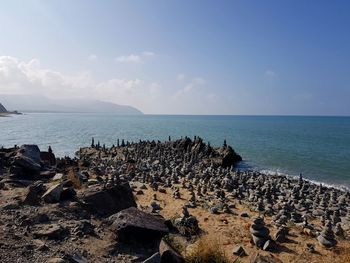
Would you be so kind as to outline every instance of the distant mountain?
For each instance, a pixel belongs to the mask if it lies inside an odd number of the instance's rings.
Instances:
[[[96,100],[72,99],[65,100],[51,99],[44,96],[36,95],[0,95],[0,101],[6,105],[9,110],[12,110],[16,109],[22,112],[71,112],[94,113],[112,113],[119,114],[132,115],[143,114],[141,111],[131,106],[125,105],[120,105],[109,102],[105,102]]]
[[[0,103],[0,113],[7,113],[7,111],[5,107]]]

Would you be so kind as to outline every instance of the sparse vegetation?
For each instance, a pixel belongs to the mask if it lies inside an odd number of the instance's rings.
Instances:
[[[229,261],[225,254],[225,253],[216,237],[206,235],[199,238],[199,239],[193,246],[193,247],[186,257],[186,261],[189,263],[228,263]]]
[[[184,250],[185,249],[183,244],[182,244],[177,240],[176,239],[174,235],[170,234],[164,237],[164,238],[172,248],[181,254]]]

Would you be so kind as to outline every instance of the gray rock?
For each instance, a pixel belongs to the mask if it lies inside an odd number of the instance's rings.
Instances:
[[[40,151],[37,145],[22,145],[16,155],[14,159],[14,164],[24,169],[24,172],[39,172],[41,169],[41,164]]]
[[[131,241],[135,241],[140,243],[159,242],[161,238],[169,232],[169,231],[163,219],[144,212],[134,207],[129,208],[121,211],[116,214],[112,216],[108,219],[113,221],[112,226],[113,230],[116,232],[118,241],[128,243]]]
[[[33,233],[33,237],[36,238],[46,238],[56,240],[60,240],[65,238],[69,233],[67,229],[58,224],[54,224],[50,225],[45,225],[42,227],[44,228]]]
[[[247,254],[243,247],[241,246],[237,246],[233,248],[233,254],[236,255],[240,256],[240,257],[244,256],[248,255]]]
[[[37,205],[39,204],[41,199],[40,198],[41,194],[46,190],[45,186],[40,182],[36,182],[35,184],[31,185],[27,188],[27,193],[23,201],[24,204],[33,205]]]
[[[263,248],[264,251],[272,251],[275,247],[275,243],[271,240],[267,240],[264,245]]]
[[[43,195],[42,198],[46,203],[55,203],[60,201],[61,194],[63,190],[63,188],[62,184],[52,185]]]
[[[101,187],[96,185],[92,186],[78,196],[84,203],[84,208],[90,211],[99,215],[107,217],[129,207],[136,207],[136,203],[131,189],[128,183],[117,185],[111,188],[105,189]]]

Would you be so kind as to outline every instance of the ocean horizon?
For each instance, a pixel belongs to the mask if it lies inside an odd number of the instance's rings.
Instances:
[[[118,138],[130,141],[147,140],[168,140],[169,135],[174,139],[186,136],[191,137],[198,135],[215,146],[221,146],[225,139],[244,158],[238,169],[253,169],[267,173],[297,176],[301,173],[307,179],[339,187],[350,187],[350,116],[311,116],[289,115],[160,115],[153,114],[133,115],[117,115],[110,113],[26,113],[22,115],[16,115],[6,118],[0,118],[0,146],[7,147],[24,144],[36,144],[44,151],[50,145],[57,157],[69,156],[73,157],[80,147],[90,146],[92,136],[103,145],[110,146],[116,144]]]

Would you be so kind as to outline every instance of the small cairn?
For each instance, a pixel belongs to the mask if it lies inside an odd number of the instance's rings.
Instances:
[[[275,241],[279,243],[285,242],[286,240],[286,236],[287,236],[289,231],[287,227],[283,226],[279,227],[275,235]]]
[[[337,242],[334,238],[334,233],[332,229],[332,225],[331,222],[328,221],[320,234],[317,239],[321,245],[322,245],[328,248],[333,247],[337,244]]]
[[[261,248],[263,248],[265,244],[268,240],[270,240],[269,232],[270,232],[268,228],[265,225],[264,220],[263,218],[259,216],[260,217],[254,217],[253,219],[253,223],[250,228],[250,232],[252,236],[254,244],[258,247]]]
[[[199,233],[199,230],[198,221],[195,216],[190,215],[190,214],[186,206],[183,206],[182,211],[182,217],[175,219],[174,225],[175,224],[181,234],[187,237],[190,237]]]
[[[336,236],[337,236],[343,239],[345,238],[345,232],[343,228],[342,227],[340,222],[338,222],[335,226],[334,232]]]

